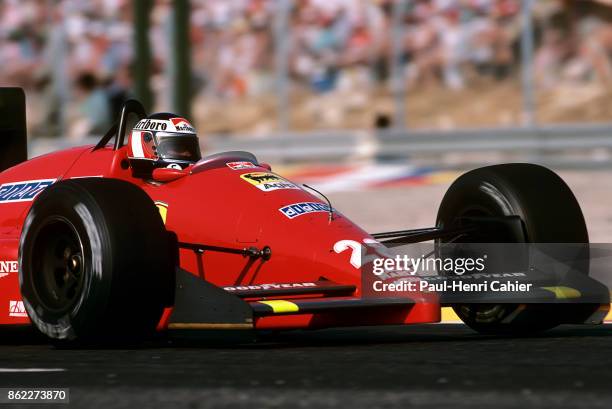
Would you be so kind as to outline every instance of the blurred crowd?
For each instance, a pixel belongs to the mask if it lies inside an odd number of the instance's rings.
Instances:
[[[417,0],[404,2],[405,7],[400,18],[403,28],[399,32],[399,45],[403,74],[410,85],[439,81],[451,88],[460,89],[465,83],[464,65],[470,65],[480,73],[502,79],[507,76],[514,62],[514,50],[520,30],[517,17],[520,5],[518,0]],[[315,92],[331,91],[343,86],[360,86],[386,81],[389,76],[393,44],[391,37],[395,0],[297,0],[293,2],[288,23],[291,34],[288,38],[290,75],[297,83]],[[202,53],[201,59],[211,80],[211,91],[223,96],[241,95],[266,89],[270,79],[265,75],[273,71],[274,24],[279,10],[278,1],[264,0],[240,0],[236,1],[208,0],[194,14],[194,28],[199,34]]]
[[[521,0],[410,0],[402,2],[406,7],[396,15],[397,0],[292,0],[290,4],[285,37],[288,53],[288,73],[292,89],[312,96],[354,90],[389,89],[392,56],[398,57],[400,77],[408,89],[436,86],[458,91],[477,83],[502,82],[516,74],[520,64]],[[55,133],[59,127],[74,135],[103,132],[115,118],[123,100],[131,95],[133,76],[133,2],[126,0],[2,0],[0,8],[0,85],[22,86],[38,97],[35,115],[39,133]],[[275,47],[281,0],[191,0],[191,36],[194,97],[224,101],[275,94]],[[567,13],[568,1],[544,0],[535,2],[536,51],[534,57],[535,75],[540,87],[552,87],[562,81],[612,81],[612,26],[607,16]],[[171,0],[157,0],[152,8],[150,40],[153,53],[152,86],[158,108],[168,108],[166,71],[172,51],[168,41]],[[394,31],[393,20],[401,21],[401,29]]]

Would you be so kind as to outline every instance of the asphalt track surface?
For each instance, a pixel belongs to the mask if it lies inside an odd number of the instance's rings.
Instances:
[[[205,338],[160,339],[142,345],[107,349],[58,349],[22,331],[3,331],[0,343],[0,387],[70,387],[70,407],[89,408],[242,408],[285,408],[308,407],[357,408],[417,407],[434,408],[551,408],[612,408],[612,326],[564,326],[540,335],[526,338],[500,338],[478,335],[462,325],[439,324],[399,327],[341,329],[268,335],[254,342],[249,334],[210,334]],[[7,372],[23,368],[64,369],[58,372]],[[0,404],[0,408],[25,406]]]

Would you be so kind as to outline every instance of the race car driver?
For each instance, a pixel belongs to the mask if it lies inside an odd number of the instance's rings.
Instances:
[[[166,167],[178,169],[183,169],[201,159],[201,154],[198,137],[195,129],[186,119],[170,113],[156,113],[139,121],[134,127],[129,137],[128,146],[128,156],[131,165],[136,173],[148,174],[153,168]]]

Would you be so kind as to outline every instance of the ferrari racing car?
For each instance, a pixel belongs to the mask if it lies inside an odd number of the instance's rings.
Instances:
[[[0,325],[32,325],[53,340],[84,341],[142,337],[157,331],[227,329],[280,330],[372,325],[392,325],[440,322],[442,306],[452,306],[463,321],[480,332],[518,332],[545,329],[563,323],[601,323],[609,308],[608,291],[596,302],[567,305],[546,305],[542,300],[474,303],[430,291],[398,292],[377,298],[364,288],[364,262],[374,256],[385,257],[394,246],[420,242],[553,243],[589,243],[585,221],[576,198],[558,175],[543,167],[530,164],[504,164],[472,170],[459,177],[444,195],[434,227],[369,234],[331,206],[324,194],[281,177],[251,153],[236,151],[201,156],[196,130],[185,117],[164,113],[148,115],[141,104],[131,99],[124,106],[120,119],[95,145],[66,149],[27,160],[24,93],[20,90],[6,88],[0,94]],[[554,298],[560,296],[558,290],[542,291]]]

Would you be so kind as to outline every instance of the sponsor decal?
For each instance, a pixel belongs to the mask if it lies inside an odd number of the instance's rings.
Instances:
[[[54,183],[56,179],[46,179],[42,180],[36,180],[7,183],[0,185],[0,203],[22,202],[31,201],[44,189]]]
[[[275,174],[266,172],[253,172],[240,175],[241,178],[261,190],[265,192],[281,189],[299,189],[299,187],[294,184]]]
[[[474,280],[482,278],[497,278],[520,277],[527,277],[527,274],[522,272],[513,272],[509,273],[477,273],[465,275],[456,275],[459,277],[463,280],[463,279]],[[419,276],[419,280],[432,281],[438,281],[447,280],[450,276],[441,275],[436,276]],[[454,276],[450,278],[455,278]]]
[[[293,283],[273,284],[275,283],[267,284],[254,285],[240,286],[234,286],[222,287],[227,291],[231,292],[235,291],[256,290],[282,289],[287,288],[294,288],[315,287],[318,285],[313,282],[305,282],[303,283]]]
[[[256,164],[255,166],[252,162],[244,161],[240,161],[238,162],[230,162],[226,163],[227,166],[233,170],[238,170],[256,168]]]
[[[6,276],[11,273],[17,273],[18,271],[18,262],[16,261],[0,261],[0,278]]]
[[[176,131],[181,132],[196,133],[196,132],[195,128],[184,118],[179,118],[171,118],[170,120],[174,126]]]
[[[328,213],[330,210],[330,208],[327,204],[314,202],[302,202],[284,206],[278,210],[290,219],[306,214],[311,213],[320,212],[324,212]]]
[[[155,201],[157,202],[154,202],[156,206],[157,207],[161,217],[164,224],[165,226],[166,222],[168,208],[168,204],[164,202],[159,201]]]
[[[140,121],[134,126],[134,130],[143,130],[162,131],[166,131],[168,128],[168,121],[158,120],[145,119]]]
[[[19,301],[11,300],[9,302],[9,316],[14,317],[27,317],[27,313],[24,306],[23,301]]]

